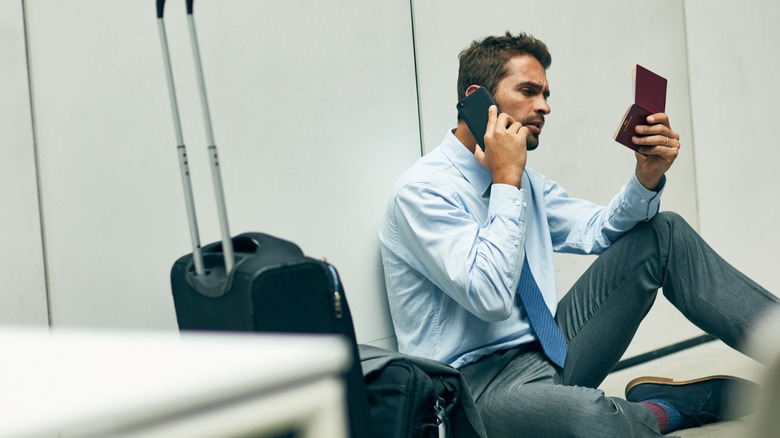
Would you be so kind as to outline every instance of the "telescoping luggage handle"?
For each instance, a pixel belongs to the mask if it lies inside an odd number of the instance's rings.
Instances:
[[[198,83],[205,128],[207,137],[213,183],[222,237],[222,243],[226,274],[229,275],[234,265],[234,252],[228,225],[225,201],[217,150],[215,143],[211,121],[200,54],[193,15],[193,6],[194,0],[186,0],[188,24],[190,37]],[[176,136],[180,167],[193,251],[193,259],[196,275],[205,275],[205,270],[201,248],[187,157],[186,148],[184,144],[169,52],[163,17],[164,13],[165,0],[156,0],[158,25],[162,48]]]

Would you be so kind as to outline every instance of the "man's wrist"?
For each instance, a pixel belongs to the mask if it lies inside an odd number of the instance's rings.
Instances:
[[[637,180],[644,188],[648,190],[657,192],[663,178],[663,175],[654,180],[650,181],[645,180],[637,171],[636,176]]]
[[[505,184],[513,186],[519,188],[522,178],[522,169],[519,173],[515,170],[504,172],[494,172],[492,180],[493,184]]]

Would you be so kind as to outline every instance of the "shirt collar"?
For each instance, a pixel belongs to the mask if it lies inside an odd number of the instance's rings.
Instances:
[[[479,193],[483,195],[488,194],[492,183],[492,176],[489,171],[482,166],[476,159],[474,155],[455,137],[452,131],[448,131],[440,147],[442,151],[464,177],[474,188]]]

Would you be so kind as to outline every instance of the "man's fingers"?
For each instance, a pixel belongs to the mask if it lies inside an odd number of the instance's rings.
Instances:
[[[669,127],[665,125],[659,124],[653,125],[636,125],[635,133],[647,136],[652,135],[662,135],[673,138],[678,139],[679,135]]]
[[[518,131],[518,135],[522,136],[523,140],[523,144],[525,145],[526,138],[531,134],[529,128],[525,126],[521,125]]]
[[[634,136],[632,140],[635,145],[642,146],[652,146],[675,147],[680,147],[679,135],[673,131],[668,131],[668,132],[649,134],[645,134],[641,136]]]
[[[664,113],[657,113],[651,115],[646,118],[647,123],[651,125],[660,124],[670,128],[670,124],[668,116]]]
[[[676,143],[675,147],[665,146],[661,145],[653,146],[641,146],[637,148],[637,152],[638,152],[646,157],[654,156],[658,156],[668,161],[673,162],[679,154],[679,147]],[[671,140],[670,138],[670,142],[678,142],[675,140]]]
[[[514,121],[508,125],[507,130],[511,133],[515,134],[520,133],[520,132],[524,127],[520,122]],[[525,131],[528,131],[527,127]]]
[[[497,123],[498,110],[496,105],[491,105],[488,110],[488,116],[487,133],[491,132],[495,130]]]

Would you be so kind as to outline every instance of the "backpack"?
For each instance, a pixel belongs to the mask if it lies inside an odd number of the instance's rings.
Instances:
[[[438,438],[485,437],[484,428],[471,396],[460,373],[446,364],[426,359],[413,357],[375,347],[359,345],[360,353],[374,433],[373,438]]]

